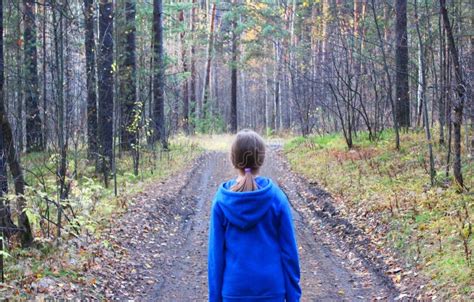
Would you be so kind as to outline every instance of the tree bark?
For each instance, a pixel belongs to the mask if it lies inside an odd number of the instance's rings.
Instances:
[[[238,70],[237,66],[238,62],[238,35],[236,31],[237,29],[237,22],[235,14],[232,18],[232,49],[231,72],[231,88],[230,121],[230,130],[232,133],[236,133],[238,128],[237,106],[238,76]],[[236,1],[234,0],[232,3],[235,9],[236,7]]]
[[[408,128],[410,125],[410,110],[409,93],[408,62],[409,58],[408,53],[407,22],[407,0],[397,0],[396,3],[396,74],[396,106],[397,118],[399,126],[403,128]]]
[[[22,229],[21,238],[22,247],[27,247],[31,245],[33,241],[33,236],[29,221],[25,211],[26,205],[26,201],[24,197],[25,190],[24,189],[25,185],[22,168],[19,162],[15,148],[13,137],[12,129],[6,114],[4,98],[4,67],[3,36],[3,3],[0,2],[0,84],[0,127],[2,142],[0,151],[3,159],[6,157],[14,183],[15,191],[18,196],[17,203],[19,213],[19,219],[18,226]],[[5,169],[4,161],[2,160],[3,166],[1,170],[3,175],[2,174],[1,188],[2,192],[6,192],[7,188]]]
[[[122,89],[123,97],[123,101],[121,105],[121,150],[130,151],[137,143],[137,130],[138,123],[134,120],[137,118],[136,111],[136,27],[136,23],[135,19],[136,13],[136,4],[135,0],[127,0],[125,3],[125,15],[126,21],[124,26],[126,43],[125,45],[123,67]]]
[[[182,89],[183,100],[182,119],[182,125],[184,132],[188,135],[190,134],[189,123],[189,82],[187,77],[183,80]],[[181,54],[181,59],[182,63],[183,73],[187,74],[188,70],[187,54],[186,33],[185,27],[183,25],[183,30],[180,34]],[[185,17],[184,10],[180,10],[178,17],[180,22],[185,25]]]
[[[85,33],[85,44],[86,66],[87,88],[87,127],[88,149],[88,158],[97,160],[97,155],[98,151],[97,146],[97,103],[96,84],[97,86],[96,77],[95,54],[94,24],[95,20],[94,0],[84,0]]]
[[[46,37],[47,17],[46,0],[43,0],[43,13],[42,36],[42,57],[43,61],[42,68],[42,85],[43,113],[43,126],[42,131],[44,148],[46,149],[47,147],[49,131],[48,130],[48,121],[47,117],[48,113],[47,108],[47,51],[46,46],[47,42]]]
[[[438,118],[440,127],[439,138],[439,145],[445,145],[445,137],[446,113],[446,97],[447,93],[446,84],[446,74],[447,70],[446,68],[447,64],[447,60],[445,56],[445,36],[444,29],[442,25],[442,17],[443,16],[439,15],[438,23],[440,46],[439,52],[440,78],[440,91],[438,103]]]
[[[470,119],[471,141],[470,143],[471,159],[474,159],[474,35],[471,34],[470,39],[470,47],[469,72],[470,85],[469,89],[470,95],[469,93],[470,103]],[[471,29],[474,28],[474,14],[471,14],[471,18],[470,22],[471,26]]]
[[[37,57],[36,21],[35,8],[36,1],[32,0],[24,0],[24,18],[25,22],[24,35],[24,48],[25,76],[26,108],[26,125],[27,151],[30,152],[40,151],[44,150],[42,135],[42,124],[39,107]]]
[[[101,164],[101,168],[106,186],[108,186],[108,178],[112,163],[113,149],[113,104],[114,100],[113,91],[114,86],[112,65],[114,60],[113,51],[113,0],[100,0],[99,8],[100,12],[99,30],[100,50],[99,88],[99,106],[98,111],[99,129],[99,149]]]
[[[418,39],[419,51],[419,74],[420,72],[419,79],[420,81],[418,94],[420,106],[422,106],[425,131],[428,147],[429,156],[430,164],[430,180],[432,187],[435,183],[435,175],[436,175],[431,137],[430,126],[428,119],[428,115],[426,95],[426,68],[424,48],[423,41],[420,28],[420,22],[418,14],[417,0],[414,0],[414,10],[415,14],[416,30]]]
[[[274,97],[275,117],[274,115],[275,123],[275,130],[277,131],[281,130],[281,98],[280,100],[281,92],[280,82],[281,74],[281,52],[280,41],[277,40],[274,47],[275,62],[274,71]]]
[[[464,80],[458,52],[455,42],[451,27],[445,0],[440,0],[440,12],[443,17],[443,21],[447,36],[448,48],[450,52],[454,68],[457,85],[456,88],[456,92],[458,97],[453,104],[453,111],[454,111],[452,123],[453,123],[454,145],[454,153],[453,172],[456,182],[460,189],[465,189],[461,168],[462,170],[461,153],[461,131],[464,100],[466,96],[466,84]]]
[[[56,80],[56,120],[55,118],[57,133],[57,145],[59,154],[59,158],[57,164],[57,170],[56,174],[57,178],[57,183],[59,188],[58,193],[59,198],[58,202],[57,221],[57,237],[60,238],[62,225],[62,205],[61,201],[67,198],[66,180],[67,164],[67,126],[68,120],[66,112],[68,100],[67,86],[62,83],[68,82],[64,80],[65,70],[64,65],[64,56],[65,40],[64,29],[65,21],[64,15],[67,10],[67,2],[55,3],[52,9],[53,23],[57,25],[53,28],[54,38],[54,49]],[[65,98],[64,91],[66,88],[66,96]]]
[[[9,227],[15,227],[11,220],[11,213],[9,204],[8,200],[4,197],[8,191],[8,180],[6,166],[6,154],[5,145],[3,137],[3,134],[0,130],[0,227],[8,228]],[[3,1],[0,1],[0,100],[3,107],[4,99],[4,67],[3,44]],[[0,235],[3,238],[5,234],[8,234],[8,232],[2,231]],[[3,269],[3,255],[0,255],[2,263],[0,269]],[[0,239],[0,252],[3,248],[3,243]]]
[[[165,125],[164,100],[165,71],[166,67],[164,61],[163,36],[163,0],[153,0],[153,14],[154,58],[154,64],[153,68],[154,76],[154,83],[153,87],[154,91],[154,101],[153,118],[155,127],[154,136],[154,142],[159,141],[164,149],[167,150],[168,148]]]
[[[210,20],[210,25],[208,43],[208,49],[205,72],[204,83],[201,101],[202,107],[200,113],[200,118],[206,119],[206,114],[208,110],[208,104],[210,92],[210,72],[211,68],[212,56],[214,41],[214,30],[215,26],[214,25],[215,21],[216,9],[216,4],[213,2],[211,15]]]
[[[24,102],[23,73],[21,61],[22,61],[22,44],[17,42],[16,45],[16,68],[18,87],[17,94],[16,123],[15,136],[16,134],[17,151],[21,153],[25,149],[24,146]],[[18,17],[17,28],[17,35],[21,35],[21,19],[22,18]]]
[[[197,0],[192,0],[191,19],[191,28],[192,40],[190,52],[191,58],[191,64],[190,93],[190,114],[192,123],[191,124],[193,130],[195,125],[195,121],[197,117],[197,108],[196,85],[196,78],[195,53],[196,33],[195,35],[196,27],[196,12]]]

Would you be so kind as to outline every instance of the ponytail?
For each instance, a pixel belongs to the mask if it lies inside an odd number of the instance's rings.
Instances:
[[[257,190],[258,188],[254,175],[252,173],[250,168],[245,168],[244,171],[244,175],[243,177],[239,177],[236,184],[231,187],[231,191],[238,192],[245,192]]]
[[[231,187],[231,190],[235,192],[244,192],[257,190],[258,188],[255,177],[258,173],[260,168],[263,164],[265,156],[265,143],[261,136],[260,136],[255,132],[247,129],[243,129],[237,134],[231,147],[231,160],[234,167],[241,172],[237,180],[237,183]]]

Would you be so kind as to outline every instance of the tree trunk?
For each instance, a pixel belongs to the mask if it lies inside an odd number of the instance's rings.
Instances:
[[[460,189],[464,189],[464,185],[462,173],[461,152],[461,131],[464,100],[466,96],[466,84],[463,78],[463,76],[458,53],[455,43],[449,18],[445,0],[440,0],[440,12],[443,17],[443,21],[447,36],[448,48],[450,52],[454,68],[457,85],[456,90],[458,98],[453,105],[453,121],[454,147],[454,155],[453,172],[456,182]]]
[[[433,186],[435,182],[435,175],[436,175],[431,137],[430,126],[428,119],[428,115],[426,95],[426,75],[425,71],[426,69],[423,40],[422,39],[419,21],[417,6],[417,0],[414,0],[414,5],[416,28],[418,38],[419,52],[419,74],[420,72],[419,79],[420,81],[418,90],[418,96],[420,104],[423,109],[423,116],[425,129],[425,133],[428,145],[429,158],[430,162],[430,177],[431,185]]]
[[[236,31],[237,29],[237,23],[236,16],[232,16],[232,50],[231,73],[231,104],[230,111],[230,130],[232,133],[236,133],[238,128],[237,106],[238,76],[238,71],[237,67],[238,61],[238,35]],[[235,10],[236,7],[236,2],[235,0],[232,2]]]
[[[275,117],[274,115],[275,123],[275,130],[281,130],[281,102],[280,98],[281,92],[280,86],[281,64],[281,54],[280,43],[281,42],[277,41],[274,47],[275,58],[274,75],[274,97]]]
[[[7,157],[6,156],[6,146],[4,141],[2,132],[0,130],[0,227],[4,228],[15,227],[11,219],[11,213],[9,204],[8,200],[4,197],[8,191],[8,180],[6,166]],[[3,1],[0,1],[0,101],[3,107],[4,101],[4,67],[3,44]],[[1,266],[0,268],[3,272],[3,255],[0,255]],[[10,232],[1,230],[0,237],[5,237],[4,235]],[[0,253],[3,249],[3,243],[0,239]]]
[[[446,102],[447,88],[446,86],[447,60],[445,56],[445,36],[444,29],[442,25],[442,17],[443,16],[439,15],[438,24],[439,30],[440,50],[439,48],[440,80],[440,91],[438,105],[438,118],[440,127],[439,140],[439,145],[445,145],[445,135],[444,133],[446,121]]]
[[[4,94],[4,74],[3,31],[3,3],[0,3],[0,84],[0,124],[2,147],[0,151],[2,154],[2,159],[6,157],[14,183],[15,188],[15,192],[18,196],[17,203],[19,213],[19,219],[18,226],[22,229],[21,238],[22,246],[27,247],[31,245],[33,241],[33,236],[29,221],[25,211],[26,205],[26,201],[24,197],[25,190],[24,189],[25,185],[22,168],[19,162],[15,149],[12,130],[5,111]],[[7,189],[4,177],[1,186],[2,192]],[[5,171],[5,167],[0,170]],[[2,176],[7,176],[4,172]]]
[[[469,74],[469,79],[471,80],[470,85],[470,97],[469,95],[470,101],[470,119],[471,141],[470,143],[471,159],[474,159],[474,35],[470,34],[470,45]],[[471,29],[474,28],[474,14],[471,14],[471,19],[470,21],[471,25]]]
[[[48,113],[47,108],[47,53],[46,46],[47,42],[46,37],[47,12],[46,5],[46,0],[43,0],[43,13],[42,36],[42,57],[43,61],[42,68],[42,79],[43,83],[42,84],[43,112],[43,126],[42,131],[44,148],[47,149],[48,137],[49,133],[48,132],[48,121],[47,117]]]
[[[196,87],[196,74],[195,57],[196,29],[196,12],[197,0],[192,0],[191,19],[191,28],[192,40],[190,52],[191,56],[191,65],[190,94],[190,104],[191,108],[190,112],[192,124],[191,126],[194,128],[195,124],[197,108]]]
[[[208,110],[208,104],[210,92],[210,72],[211,68],[212,56],[214,41],[214,27],[216,11],[216,4],[213,2],[211,15],[210,20],[210,25],[208,45],[208,49],[206,65],[203,90],[202,95],[201,102],[202,106],[200,114],[200,118],[206,119],[206,114]]]
[[[97,110],[96,77],[95,54],[95,44],[94,31],[95,13],[93,0],[84,0],[85,33],[85,44],[86,66],[87,88],[87,127],[88,149],[88,157],[91,159],[97,160],[97,155],[98,151],[97,146]]]
[[[417,99],[416,121],[416,127],[419,127],[421,122],[421,118],[423,114],[423,106],[424,96],[423,94],[425,93],[424,88],[422,83],[423,79],[422,80],[423,74],[423,69],[422,71],[423,65],[422,59],[423,53],[422,55],[422,50],[419,45],[418,54],[418,68]],[[424,116],[423,118],[423,124],[424,122]]]
[[[270,101],[270,97],[269,84],[270,80],[268,76],[268,65],[269,64],[265,63],[264,71],[265,91],[265,133],[270,134],[274,127],[272,121],[274,120],[272,119],[273,113],[273,102]]]
[[[59,155],[59,159],[57,163],[57,169],[56,173],[59,190],[58,194],[59,198],[58,202],[57,221],[57,238],[60,238],[62,225],[62,212],[61,201],[67,198],[66,180],[67,164],[67,141],[65,137],[67,134],[67,126],[68,120],[65,115],[65,108],[67,108],[64,93],[65,86],[64,73],[64,50],[65,46],[64,39],[64,14],[66,11],[66,5],[63,3],[55,3],[52,11],[54,27],[53,31],[54,35],[54,48],[56,80],[56,115],[57,143]]]
[[[100,0],[100,4],[99,8],[100,12],[99,30],[100,50],[99,88],[99,106],[98,111],[99,129],[99,149],[101,164],[101,168],[106,186],[108,186],[108,179],[112,161],[113,137],[113,104],[114,100],[113,91],[114,84],[113,79],[113,72],[112,67],[114,58],[113,53],[113,0]]]
[[[24,18],[25,22],[24,35],[24,48],[25,76],[26,108],[26,124],[27,152],[41,151],[44,150],[42,135],[42,124],[39,107],[37,60],[36,20],[35,11],[35,6],[36,2],[33,0],[24,0]]]
[[[190,134],[189,123],[189,82],[187,77],[183,80],[182,89],[183,100],[182,119],[182,127],[185,133],[188,135]],[[187,53],[187,45],[185,39],[186,35],[185,25],[183,31],[180,33],[181,55],[183,73],[187,74],[188,70]],[[185,17],[184,10],[179,10],[179,20],[184,26],[185,24]]]
[[[154,58],[154,64],[153,68],[154,76],[154,83],[153,87],[154,91],[154,103],[153,118],[155,127],[154,136],[154,142],[160,141],[160,142],[164,150],[168,149],[165,125],[164,102],[165,71],[166,67],[164,61],[163,36],[163,0],[153,0],[153,14]]]
[[[20,154],[24,149],[24,103],[23,72],[21,63],[22,59],[21,43],[16,43],[16,68],[18,87],[17,93],[16,124],[16,132],[17,150]],[[21,36],[21,19],[19,16],[17,27],[17,34]]]
[[[396,97],[397,119],[400,127],[408,128],[410,125],[410,113],[409,92],[408,55],[407,23],[407,0],[396,0],[396,75]]]
[[[121,128],[121,150],[131,151],[137,143],[137,130],[138,123],[134,120],[137,118],[136,113],[136,104],[137,100],[136,93],[136,23],[135,19],[136,13],[136,4],[135,0],[129,0],[125,2],[125,16],[126,20],[124,28],[126,40],[123,67],[122,90],[123,96],[123,101],[121,105],[121,119],[122,123]]]

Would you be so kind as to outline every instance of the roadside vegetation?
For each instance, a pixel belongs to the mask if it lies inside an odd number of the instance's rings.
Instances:
[[[343,135],[337,134],[294,138],[285,144],[285,153],[289,160],[293,169],[313,182],[325,187],[335,198],[339,211],[348,217],[360,228],[371,235],[376,243],[381,246],[387,246],[395,250],[408,265],[403,271],[393,273],[400,274],[394,278],[403,278],[404,273],[416,274],[420,273],[431,281],[430,285],[440,298],[460,300],[474,296],[474,281],[472,252],[474,248],[473,224],[474,210],[474,163],[467,153],[463,151],[464,160],[462,170],[465,180],[465,186],[471,190],[460,193],[453,183],[452,172],[446,162],[446,147],[437,143],[433,145],[435,157],[435,183],[432,187],[430,182],[428,153],[422,132],[401,133],[401,151],[394,150],[393,143],[393,131],[384,131],[377,141],[370,141],[367,132],[360,132],[354,140],[354,148],[348,151]]]
[[[75,157],[71,157],[68,166],[72,167],[67,180],[69,191],[69,199],[60,201],[61,207],[58,207],[57,184],[55,173],[57,160],[54,153],[32,153],[23,157],[27,187],[26,196],[27,205],[26,209],[35,237],[34,248],[21,249],[18,241],[14,240],[5,241],[4,264],[4,273],[5,283],[0,283],[0,297],[20,298],[27,294],[48,292],[59,287],[68,287],[72,293],[78,284],[93,286],[96,281],[87,277],[84,273],[94,261],[95,255],[91,255],[85,246],[97,244],[107,248],[109,243],[101,241],[101,233],[110,231],[110,226],[116,218],[126,212],[135,195],[143,191],[149,186],[168,178],[173,174],[184,169],[200,155],[203,149],[186,137],[178,136],[170,140],[167,152],[158,148],[154,150],[142,150],[140,160],[138,176],[133,173],[133,157],[127,151],[120,155],[115,172],[112,176],[112,182],[106,188],[101,176],[96,173],[94,163],[87,159],[85,152],[79,151]],[[16,198],[12,195],[6,198]],[[17,215],[11,215],[15,220]]]

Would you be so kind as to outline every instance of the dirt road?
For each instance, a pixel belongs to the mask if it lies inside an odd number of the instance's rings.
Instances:
[[[203,155],[190,170],[154,187],[151,191],[137,198],[127,214],[122,217],[120,231],[112,237],[129,238],[114,249],[114,255],[122,255],[114,261],[101,260],[99,279],[107,280],[98,284],[97,290],[110,299],[132,299],[142,301],[207,301],[207,242],[210,206],[212,198],[220,182],[235,176],[225,153],[211,152]],[[379,263],[373,262],[364,248],[345,238],[362,235],[335,213],[328,194],[291,173],[278,151],[279,146],[272,146],[261,174],[270,177],[282,186],[289,198],[292,205],[300,256],[303,301],[353,301],[392,300],[399,295],[391,280],[384,275]],[[102,254],[102,260],[111,256],[110,251]],[[341,237],[341,228],[345,235]]]

